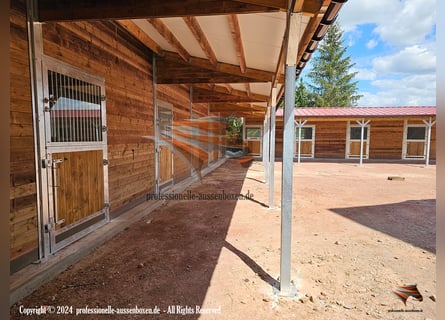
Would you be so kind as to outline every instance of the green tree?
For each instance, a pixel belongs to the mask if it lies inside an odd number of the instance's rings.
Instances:
[[[313,104],[312,99],[313,101],[313,95],[309,93],[301,77],[296,88],[295,101],[295,107],[305,107],[312,106]]]
[[[308,85],[310,91],[314,96],[313,105],[319,107],[344,107],[357,105],[358,101],[362,95],[357,94],[357,87],[358,81],[353,81],[358,72],[351,72],[351,68],[356,64],[351,62],[351,56],[345,56],[346,50],[342,40],[343,32],[336,21],[328,30],[317,51],[317,55],[313,59],[312,67],[308,75],[311,81]]]
[[[231,116],[226,119],[227,123],[226,130],[226,132],[227,143],[230,145],[237,145],[242,144],[242,138],[243,122],[241,118],[238,118],[234,116]]]

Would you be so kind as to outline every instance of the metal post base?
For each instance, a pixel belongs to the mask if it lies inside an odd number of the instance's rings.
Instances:
[[[288,290],[284,291],[282,291],[278,288],[274,287],[273,289],[273,293],[275,296],[282,297],[292,298],[299,299],[303,297],[303,295],[299,294],[296,285],[293,283],[292,282]]]

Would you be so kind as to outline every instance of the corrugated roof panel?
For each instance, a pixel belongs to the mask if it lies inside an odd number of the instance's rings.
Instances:
[[[295,108],[294,116],[301,117],[380,117],[403,116],[436,116],[436,106],[400,106],[398,107],[333,107]],[[276,114],[278,116],[283,116],[283,109],[279,108]]]

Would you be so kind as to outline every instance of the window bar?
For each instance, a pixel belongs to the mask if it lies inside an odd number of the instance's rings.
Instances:
[[[51,138],[51,142],[56,141],[56,119],[54,113],[52,109],[52,104],[53,103],[49,102],[50,112],[50,120]],[[52,71],[48,70],[48,76],[50,80],[49,89],[49,98],[53,97],[55,99],[57,98],[56,95],[54,88],[55,83],[54,80],[54,74]]]
[[[67,106],[69,111],[68,118],[69,124],[68,131],[70,139],[69,141],[75,141],[74,129],[74,125],[75,105],[74,101],[72,100],[73,86],[73,78],[71,77],[67,77],[68,87],[69,93]]]
[[[82,133],[80,139],[81,141],[85,141],[86,133],[86,127],[85,116],[86,118],[85,110],[82,106],[80,109],[80,118],[82,125]],[[84,83],[82,82],[84,81],[79,81],[80,101],[83,102],[85,101],[85,97],[86,93],[82,89]]]
[[[79,139],[79,124],[77,118],[78,120],[78,112],[77,108],[73,107],[74,111],[73,120],[74,124],[73,131],[74,141],[78,141]],[[76,104],[77,100],[78,101],[77,79],[73,78],[72,79],[73,87],[72,85],[73,91],[73,96],[72,98]]]
[[[91,111],[89,103],[91,102],[91,84],[84,82],[84,86],[86,95],[86,102],[85,107],[86,119],[85,117],[86,125],[86,141],[91,141],[90,133],[91,127],[90,118],[91,120]]]
[[[101,92],[101,88],[100,86],[96,86],[96,97],[97,103],[99,106],[99,113],[97,118],[96,119],[96,130],[97,134],[96,141],[102,141],[102,109]]]
[[[60,134],[61,136],[59,141],[63,142],[66,141],[65,128],[66,124],[66,120],[63,114],[63,110],[64,110],[63,106],[61,106],[61,117],[59,118],[60,120]],[[57,96],[64,97],[65,94],[63,86],[63,75],[58,73],[57,89],[58,93],[60,90],[60,94]]]

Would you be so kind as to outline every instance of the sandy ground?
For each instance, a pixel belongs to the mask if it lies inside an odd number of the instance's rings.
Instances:
[[[292,253],[292,278],[298,293],[293,297],[280,297],[277,292],[280,269],[280,209],[268,209],[268,185],[263,183],[264,173],[261,163],[254,162],[247,168],[230,159],[221,167],[187,189],[189,194],[253,194],[252,200],[184,200],[170,201],[124,231],[11,308],[11,319],[271,319],[436,319],[435,166],[425,168],[421,165],[368,163],[360,167],[352,163],[321,163],[309,162],[294,166],[294,185]],[[402,284],[416,284],[424,301],[409,300],[405,303],[392,292]],[[37,316],[21,315],[20,311],[42,305],[53,306],[54,314]],[[85,311],[89,308],[119,309],[125,313],[120,315],[69,315]],[[280,204],[281,165],[277,162],[275,178],[275,203]],[[135,307],[159,310],[160,315],[134,315]],[[388,180],[388,176],[400,176],[405,180]]]

